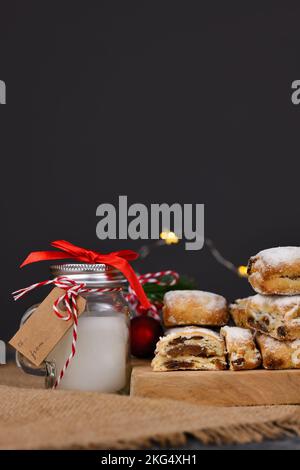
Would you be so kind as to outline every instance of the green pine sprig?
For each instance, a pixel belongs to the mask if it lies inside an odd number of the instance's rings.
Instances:
[[[155,301],[159,302],[163,301],[164,294],[169,291],[176,290],[192,290],[197,289],[197,285],[195,280],[187,276],[182,275],[176,284],[171,286],[169,285],[162,285],[150,283],[142,285],[146,294],[150,301],[155,302]],[[161,279],[162,282],[168,282],[168,276],[166,276]]]

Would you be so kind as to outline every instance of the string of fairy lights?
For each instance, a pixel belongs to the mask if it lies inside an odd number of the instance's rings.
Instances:
[[[237,266],[229,260],[225,258],[217,248],[212,240],[208,238],[206,238],[204,243],[210,252],[217,262],[240,277],[247,277],[247,266],[243,265]],[[173,232],[168,230],[166,230],[160,233],[160,239],[151,244],[144,245],[139,249],[140,258],[144,259],[155,249],[162,246],[176,244],[180,242],[180,238]]]

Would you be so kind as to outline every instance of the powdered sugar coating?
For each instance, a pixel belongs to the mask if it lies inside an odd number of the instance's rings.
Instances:
[[[248,341],[253,339],[253,335],[251,331],[251,330],[245,328],[237,327],[226,326],[221,328],[221,334],[228,337],[229,338],[234,341]]]
[[[300,364],[300,339],[286,342],[281,342],[271,337],[264,335],[259,335],[259,342],[261,342],[264,348],[267,353],[272,355],[274,358],[279,357],[283,355],[288,357],[289,355],[292,366],[298,367]]]
[[[260,335],[259,337],[261,340],[265,348],[274,354],[278,353],[281,349],[282,346],[281,342],[269,336],[265,335]]]
[[[261,262],[265,265],[273,268],[278,267],[282,264],[290,264],[300,262],[300,247],[288,246],[286,247],[279,247],[267,249],[259,252],[254,258],[258,258],[257,262]]]
[[[179,301],[185,300],[187,302],[191,301],[198,302],[203,304],[207,310],[213,311],[226,308],[226,300],[223,296],[213,293],[204,291],[196,290],[174,290],[166,293],[164,297],[164,302],[167,303],[170,308],[174,305]]]
[[[259,307],[263,308],[267,306],[272,307],[279,307],[277,308],[286,307],[300,307],[300,295],[289,296],[271,295],[265,295],[258,294],[251,296],[243,299],[239,299],[235,302],[244,302],[250,300],[256,304]]]

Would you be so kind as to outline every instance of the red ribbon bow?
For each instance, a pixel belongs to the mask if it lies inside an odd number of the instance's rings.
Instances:
[[[151,305],[133,269],[128,261],[137,259],[138,255],[135,251],[129,250],[122,250],[105,254],[79,247],[65,240],[60,240],[51,242],[51,246],[59,249],[61,251],[41,251],[31,252],[23,262],[20,267],[36,262],[47,260],[74,259],[82,262],[95,264],[102,263],[112,266],[122,272],[128,281],[131,287],[135,292],[143,308],[147,310],[151,309]]]

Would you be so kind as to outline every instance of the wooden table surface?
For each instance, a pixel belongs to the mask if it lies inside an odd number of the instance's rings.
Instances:
[[[297,438],[292,438],[280,440],[268,441],[264,441],[260,443],[252,443],[244,445],[230,445],[218,446],[204,445],[195,439],[189,438],[184,446],[175,448],[181,450],[300,450],[300,437]],[[23,376],[25,380],[26,377],[26,381],[24,380],[24,386],[43,386],[43,379],[38,377]],[[13,385],[13,381],[14,377],[10,375],[10,379],[5,385]],[[18,373],[17,369],[15,369],[15,373]],[[145,365],[145,363],[140,363],[141,365]]]
[[[197,440],[193,438],[188,438],[187,443],[183,446],[175,449],[182,450],[247,450],[300,450],[300,437],[294,437],[296,438],[291,438],[279,440],[266,440],[260,443],[255,443],[235,445],[222,445],[218,446],[214,445],[206,445],[202,444]],[[135,361],[133,365],[144,367],[148,365],[147,361]],[[162,449],[157,447],[156,449]]]

